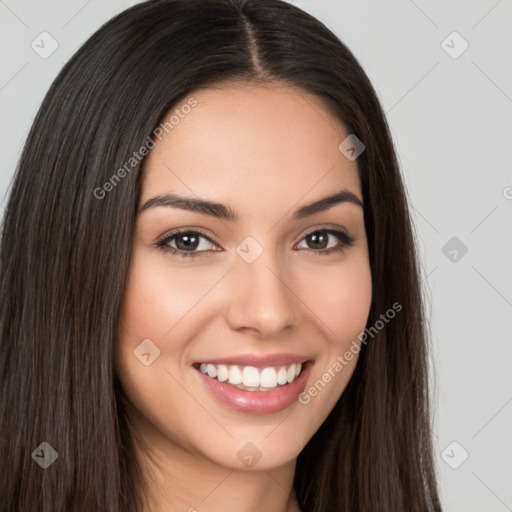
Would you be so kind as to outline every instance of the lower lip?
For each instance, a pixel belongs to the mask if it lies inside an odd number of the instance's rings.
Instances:
[[[256,414],[267,414],[277,412],[285,409],[291,405],[296,401],[299,394],[303,392],[313,363],[310,361],[305,364],[301,373],[293,382],[271,391],[247,391],[219,381],[204,374],[199,369],[195,368],[206,387],[214,397],[224,404],[237,411],[242,412]]]

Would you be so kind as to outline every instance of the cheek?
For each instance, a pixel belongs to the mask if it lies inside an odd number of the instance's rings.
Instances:
[[[150,375],[154,378],[157,369],[161,368],[163,347],[162,341],[180,318],[180,303],[171,302],[171,298],[178,293],[182,297],[186,290],[176,289],[178,285],[168,278],[169,272],[165,272],[158,263],[153,265],[141,256],[137,250],[134,252],[125,288],[123,305],[121,313],[118,340],[118,367],[122,375],[130,374],[130,380],[142,378]],[[158,357],[146,369],[135,356],[140,350],[141,343],[146,343],[148,349],[152,347]],[[142,392],[149,389],[152,383],[148,381],[137,386]],[[165,348],[166,353],[171,352],[174,344]],[[144,340],[149,340],[155,345],[148,344]],[[151,372],[144,371],[151,368]]]
[[[134,335],[139,337],[163,340],[166,336],[194,307],[204,293],[205,288],[212,279],[200,271],[189,272],[178,267],[169,268],[165,263],[165,259],[160,257],[139,256],[135,253],[126,285],[124,305],[122,315],[122,325],[126,334]]]
[[[372,289],[370,268],[357,268],[356,270],[343,277],[337,289],[332,289],[330,295],[333,299],[328,302],[328,307],[326,311],[327,318],[332,319],[330,323],[331,330],[340,335],[337,338],[340,349],[346,350],[346,346],[350,344],[365,328],[368,317],[372,299]]]
[[[307,388],[299,399],[300,403],[307,406],[310,413],[307,417],[308,432],[313,433],[328,415],[342,394],[352,376],[359,357],[360,337],[366,326],[372,299],[372,286],[371,271],[368,259],[365,254],[346,262],[343,267],[323,269],[315,274],[316,287],[307,286],[307,303],[317,318],[316,325],[322,329],[324,335],[319,337],[318,359],[315,363]]]
[[[333,349],[344,351],[351,343],[365,328],[372,300],[372,282],[370,265],[366,253],[356,255],[339,266],[323,267],[319,265],[314,275],[314,279],[302,282],[302,296],[315,315],[322,322],[317,322],[323,329],[325,335],[323,339],[329,346],[331,353]],[[316,286],[311,286],[313,281]]]

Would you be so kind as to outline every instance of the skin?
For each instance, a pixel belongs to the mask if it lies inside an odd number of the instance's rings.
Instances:
[[[306,390],[348,349],[365,327],[371,303],[371,273],[362,207],[346,202],[296,222],[290,219],[297,208],[347,188],[363,201],[356,161],[349,161],[337,147],[349,134],[340,122],[325,109],[318,99],[299,89],[274,84],[266,87],[245,85],[205,89],[193,94],[198,103],[149,153],[144,168],[140,205],[159,194],[172,193],[220,202],[240,212],[241,220],[236,223],[172,207],[161,206],[147,209],[138,216],[120,326],[118,365],[122,385],[135,410],[131,417],[148,454],[136,450],[155,500],[144,511],[300,511],[292,488],[297,456],[324,421],[344,390],[354,370],[358,353],[305,406],[297,401],[283,411],[262,415],[237,412],[217,401],[205,388],[192,363],[236,354],[269,354],[285,352],[309,355],[314,362]],[[201,229],[212,241],[202,238],[195,251],[204,253],[196,258],[185,258],[162,251],[155,243],[176,228]],[[356,241],[342,252],[318,255],[318,246],[305,238],[309,232],[324,228],[345,229]],[[235,250],[248,235],[257,240],[264,252],[250,265]],[[143,365],[133,352],[144,339],[151,339],[161,353],[149,366]],[[237,452],[249,441],[261,452],[261,459],[249,469],[237,457]],[[329,236],[329,249],[342,243],[336,236]],[[171,243],[174,248],[183,246],[183,237]]]

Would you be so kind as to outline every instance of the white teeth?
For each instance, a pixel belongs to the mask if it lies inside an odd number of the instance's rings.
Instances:
[[[242,381],[244,386],[251,387],[258,387],[260,384],[260,378],[258,370],[254,367],[248,366],[244,368],[242,374]]]
[[[241,384],[242,382],[242,373],[238,366],[230,366],[229,371],[229,383],[232,384]]]
[[[287,382],[287,372],[285,367],[281,367],[277,373],[277,384],[282,385],[286,384]]]
[[[228,380],[229,376],[229,372],[228,368],[224,365],[218,365],[217,368],[217,379],[221,382]]]
[[[261,371],[260,378],[260,386],[267,388],[272,388],[277,386],[277,374],[275,368],[271,367],[269,368],[265,368]]]
[[[214,378],[217,376],[217,372],[215,366],[211,364],[207,364],[207,369],[208,375],[213,378]]]
[[[295,366],[293,363],[289,368],[287,372],[287,382],[289,383],[293,381],[295,377]]]
[[[268,391],[292,382],[297,378],[300,373],[303,365],[299,363],[294,363],[286,366],[270,367],[259,369],[255,367],[251,366],[240,367],[236,365],[218,365],[201,363],[199,367],[200,371],[211,378],[215,378],[221,382],[226,382],[241,389],[252,391]]]

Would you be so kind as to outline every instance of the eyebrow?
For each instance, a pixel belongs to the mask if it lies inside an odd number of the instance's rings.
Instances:
[[[241,218],[240,213],[225,205],[207,200],[179,196],[174,194],[166,194],[154,197],[145,202],[141,208],[139,214],[153,207],[172,207],[211,216],[233,222],[238,222]],[[327,210],[340,203],[351,203],[359,206],[363,209],[363,204],[359,198],[352,192],[347,189],[343,189],[337,193],[301,207],[295,211],[292,220],[296,221]]]

